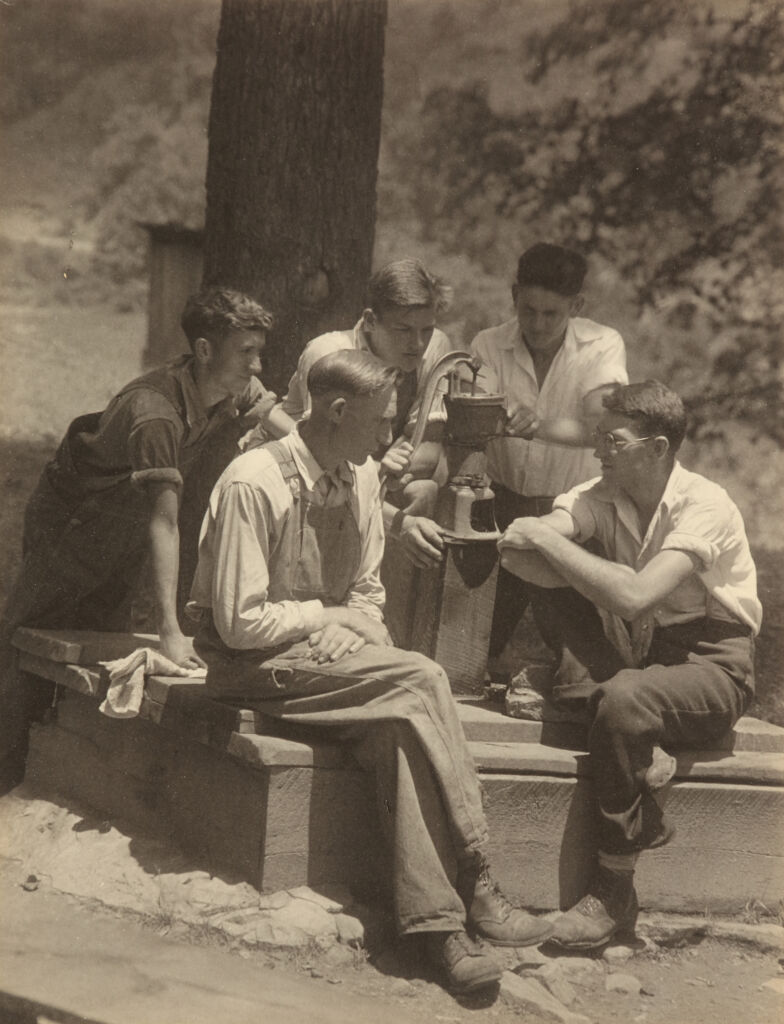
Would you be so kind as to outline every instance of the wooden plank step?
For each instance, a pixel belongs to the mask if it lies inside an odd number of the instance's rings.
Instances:
[[[96,662],[125,656],[140,646],[159,647],[158,637],[150,634],[104,633],[84,631],[54,631],[20,627],[14,635],[14,645],[21,651],[20,664],[24,670],[85,693],[91,693],[102,698],[105,694],[105,685],[101,689]],[[576,725],[558,722],[534,722],[510,718],[503,713],[498,705],[473,697],[458,697],[458,708],[467,738],[473,741],[533,742],[571,750],[584,749],[584,729]],[[716,750],[784,752],[784,728],[751,717],[742,717],[733,731],[713,745]],[[184,680],[174,677],[155,676],[148,680],[147,688],[152,698],[164,704],[170,698],[166,695],[171,688],[194,683],[197,676]],[[237,709],[235,730],[242,733],[267,732],[270,728],[262,713],[246,709]],[[76,673],[48,666],[68,664],[82,669]]]
[[[574,750],[585,749],[585,728],[574,724],[558,722],[537,722],[511,718],[504,714],[499,704],[483,701],[458,698],[458,710],[467,738],[477,741],[534,742]],[[784,728],[758,719],[744,716],[736,724],[734,731],[729,732],[714,744],[715,750],[755,751],[773,753],[784,753]]]
[[[233,708],[207,697],[201,679],[152,676],[147,682],[141,716],[226,751],[255,766],[286,765],[333,767],[345,766],[347,756],[332,744],[282,739],[275,745],[253,742],[288,730],[255,710]],[[542,724],[510,719],[498,712],[464,703],[459,705],[463,727],[481,771],[572,776],[591,773],[587,757],[582,751],[536,741],[533,737],[544,734]],[[676,779],[694,779],[784,786],[784,755],[766,750],[743,750],[745,736],[751,737],[752,747],[757,737],[772,745],[777,739],[778,728],[746,718],[738,722],[735,750],[683,751],[677,757]],[[20,668],[86,695],[102,698],[106,691],[106,678],[98,669],[50,661],[40,656],[21,653]],[[515,737],[507,740],[475,739],[476,734]],[[560,740],[569,738],[561,732]]]
[[[156,634],[127,633],[69,630],[60,631],[19,627],[14,634],[12,642],[19,650],[57,662],[88,666],[93,666],[100,662],[125,657],[141,647],[160,648],[159,638]]]
[[[705,750],[680,752],[677,756],[676,781],[682,779],[775,786],[784,786],[784,755],[752,751],[725,751]],[[492,772],[589,777],[591,773],[590,759],[586,753],[565,750],[535,743],[514,743],[468,742],[478,770]]]

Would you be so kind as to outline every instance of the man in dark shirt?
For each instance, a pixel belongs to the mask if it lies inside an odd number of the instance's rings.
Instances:
[[[53,459],[46,466],[26,509],[23,542],[23,563],[0,625],[0,762],[3,778],[18,781],[23,770],[29,722],[40,708],[42,695],[20,680],[9,641],[20,624],[42,628],[127,629],[140,624],[130,608],[142,567],[149,562],[155,626],[160,636],[162,653],[185,668],[199,664],[178,622],[177,603],[183,493],[192,542],[209,494],[209,486],[236,451],[241,434],[259,424],[267,424],[276,397],[260,385],[261,353],[273,317],[261,304],[238,292],[214,287],[190,298],[180,320],[191,349],[190,353],[127,384],[102,412],[78,417],[70,426]]]

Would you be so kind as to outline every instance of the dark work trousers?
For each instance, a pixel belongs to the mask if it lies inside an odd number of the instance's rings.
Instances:
[[[3,774],[10,773],[8,781],[12,785],[23,768],[30,722],[38,720],[53,697],[54,685],[19,672],[17,653],[10,643],[18,625],[49,629],[80,629],[123,630],[128,628],[132,595],[146,553],[148,512],[146,494],[129,484],[82,500],[77,505],[64,502],[55,492],[43,475],[29,502],[25,516],[22,565],[0,623],[0,762]]]
[[[753,664],[754,644],[750,628],[740,623],[706,618],[655,629],[643,668],[627,668],[605,635],[596,607],[570,587],[547,590],[541,609],[561,635],[562,656],[552,697],[560,706],[586,710],[590,724],[588,741],[593,783],[600,811],[599,849],[607,853],[628,854],[659,843],[666,831],[660,806],[643,786],[644,775],[651,762],[654,745],[673,751],[682,748],[708,748],[730,730],[749,704],[754,688]]]
[[[489,649],[489,658],[496,658],[501,655],[512,636],[527,607],[531,604],[533,617],[542,638],[549,647],[556,648],[559,640],[551,631],[547,617],[541,613],[540,595],[547,592],[542,588],[523,580],[499,566]],[[496,522],[501,530],[505,530],[516,518],[542,516],[552,511],[553,497],[529,497],[518,494],[495,482],[491,484],[495,497],[495,510]]]

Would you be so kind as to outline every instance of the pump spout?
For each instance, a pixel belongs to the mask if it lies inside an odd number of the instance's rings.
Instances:
[[[433,366],[426,380],[422,400],[415,425],[411,441],[414,450],[421,444],[440,380],[452,373],[461,365],[466,365],[471,369],[473,376],[472,391],[476,380],[481,364],[471,353],[466,351],[457,350],[446,354]]]
[[[474,389],[477,375],[481,367],[481,362],[469,352],[461,350],[445,353],[432,367],[426,379],[421,402],[411,440],[414,453],[422,442],[434,402],[440,380],[454,372],[460,365],[467,365],[473,373],[472,392]],[[386,474],[382,472],[380,480],[382,503],[386,494],[387,484]]]

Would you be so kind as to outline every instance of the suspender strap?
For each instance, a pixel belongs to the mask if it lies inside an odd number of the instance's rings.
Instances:
[[[286,447],[279,441],[270,441],[262,447],[275,459],[284,481],[288,483],[293,496],[297,500],[300,496],[300,474],[295,462]]]

